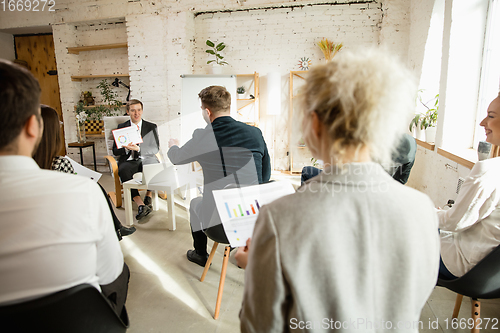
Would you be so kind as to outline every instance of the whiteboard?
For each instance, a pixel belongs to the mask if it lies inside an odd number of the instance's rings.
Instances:
[[[231,116],[235,117],[237,113],[236,96],[236,88],[237,84],[236,79],[236,75],[181,75],[182,81],[181,112],[181,135],[180,144],[183,145],[192,138],[192,135],[195,129],[200,128],[205,128],[207,125],[202,116],[201,109],[201,103],[198,96],[199,92],[205,88],[212,85],[224,86],[231,95]]]

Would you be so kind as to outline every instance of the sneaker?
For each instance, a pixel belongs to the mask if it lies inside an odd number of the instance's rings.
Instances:
[[[207,261],[209,257],[207,253],[205,256],[197,254],[195,251],[196,250],[188,250],[187,253],[187,259],[192,262],[197,264],[203,267],[205,267]]]
[[[149,196],[145,196],[144,199],[144,204],[150,208],[152,208],[152,198]]]
[[[148,206],[144,205],[140,205],[138,208],[138,214],[136,215],[136,219],[139,220],[146,216],[150,213],[151,213],[152,209]]]

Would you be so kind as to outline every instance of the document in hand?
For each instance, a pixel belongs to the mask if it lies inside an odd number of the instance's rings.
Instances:
[[[113,130],[112,129],[112,133],[117,147],[119,149],[130,144],[130,143],[137,144],[143,142],[142,138],[138,130],[136,125],[126,127]]]
[[[97,172],[96,172],[85,167],[80,164],[67,156],[64,157],[69,160],[73,168],[76,175],[87,177],[96,182],[98,182],[98,181],[102,175],[101,173]]]
[[[213,191],[216,206],[227,237],[232,247],[246,246],[246,240],[252,237],[253,232],[260,208],[264,205],[284,196],[295,192],[292,184],[286,181],[280,181],[271,183],[249,186],[240,188],[217,190]]]

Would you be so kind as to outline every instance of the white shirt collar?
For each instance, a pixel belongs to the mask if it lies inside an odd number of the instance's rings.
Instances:
[[[141,119],[139,123],[137,124],[139,133],[141,133],[143,120]],[[131,121],[130,120],[131,124],[132,125],[136,125]]]
[[[37,163],[30,157],[25,156],[21,155],[7,155],[3,156],[0,156],[0,171],[15,170],[27,170],[40,169]]]

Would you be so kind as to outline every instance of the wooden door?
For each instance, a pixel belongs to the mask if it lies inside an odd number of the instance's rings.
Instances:
[[[52,34],[40,35],[15,36],[16,59],[26,62],[29,69],[38,80],[41,88],[41,103],[48,105],[55,109],[59,116],[60,121],[63,121],[58,80],[54,46],[53,38]],[[59,154],[64,156],[67,153],[64,144]],[[64,125],[62,124],[61,139],[64,143]]]

